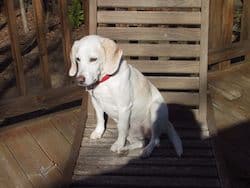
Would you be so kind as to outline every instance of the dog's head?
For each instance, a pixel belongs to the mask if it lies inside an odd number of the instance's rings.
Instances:
[[[69,76],[75,76],[78,83],[78,85],[85,86],[89,86],[97,82],[105,75],[111,75],[117,71],[119,67],[119,63],[122,56],[122,50],[118,48],[115,42],[107,38],[105,38],[95,35],[90,35],[80,39],[82,40],[75,41],[72,47],[70,56],[71,62],[71,66],[69,72]]]

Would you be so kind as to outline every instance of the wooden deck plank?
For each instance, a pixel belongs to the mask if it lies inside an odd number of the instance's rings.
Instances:
[[[0,187],[14,187],[29,188],[33,187],[31,183],[21,167],[20,167],[18,163],[12,154],[6,146],[2,143],[2,139],[0,139],[0,164],[1,168],[0,173]]]
[[[154,176],[152,177],[160,176],[158,177],[167,176],[182,176],[186,177],[190,176],[203,177],[217,177],[217,169],[212,166],[213,167],[205,167],[207,168],[201,167],[181,166],[177,167],[173,166],[169,167],[170,166],[165,166],[163,169],[162,166],[142,165],[143,166],[133,165],[128,165],[124,166],[116,165],[112,166],[108,165],[97,165],[93,163],[91,164],[86,164],[83,166],[85,167],[78,170],[76,168],[75,173],[75,175],[80,175],[84,176],[95,175],[104,174],[118,176]]]
[[[28,127],[27,129],[32,136],[50,159],[59,169],[62,174],[64,169],[64,168],[66,164],[65,164],[70,153],[71,145],[61,133],[51,124],[49,120],[44,120],[40,122],[36,122],[36,124],[37,125]]]
[[[149,1],[139,0],[136,1],[132,0],[118,0],[120,1],[114,0],[98,0],[97,2],[97,6],[100,7],[144,7],[144,8],[148,7],[152,8],[153,7],[155,8],[160,7],[158,8],[167,7],[200,7],[201,5],[201,0],[177,0],[179,1],[173,0],[153,0]]]
[[[15,157],[21,167],[24,171],[27,176],[34,186],[45,187],[59,185],[59,181],[62,177],[56,166],[47,156],[30,134],[25,128],[19,128],[14,131],[10,131],[6,132],[3,136],[4,142],[7,145],[11,152]]]
[[[213,72],[209,74],[209,83],[215,119],[216,126],[218,134],[214,142],[214,147],[218,162],[223,178],[222,180],[225,185],[229,187],[249,187],[249,176],[245,176],[250,174],[250,173],[247,167],[249,164],[249,156],[248,158],[249,145],[247,140],[249,140],[249,122],[250,118],[249,114],[250,108],[250,100],[249,96],[250,84],[250,63],[240,65],[232,66],[232,68],[225,71]]]
[[[141,160],[137,158],[130,156],[117,157],[109,156],[81,156],[80,160],[78,160],[76,168],[76,170],[84,169],[85,165],[91,164],[102,165],[108,165],[112,166],[119,165],[127,165],[127,164],[140,166],[141,165],[161,166],[163,167],[168,166],[168,167],[172,166],[176,166],[176,167],[180,166],[201,167],[212,167],[216,168],[216,164],[215,159],[208,160],[205,158],[189,158],[169,157],[164,158],[160,157],[155,157]]]
[[[118,187],[113,185],[117,185],[120,187],[129,187],[133,186],[138,187],[187,187],[194,187],[192,188],[199,187],[209,188],[214,187],[212,188],[220,187],[220,183],[219,183],[218,179],[208,178],[203,179],[198,177],[162,177],[140,176],[107,176],[103,175],[97,176],[86,176],[83,180],[81,176],[76,176],[76,174],[73,178],[75,182],[76,185],[79,184],[82,186],[99,186]]]
[[[73,142],[74,137],[77,126],[77,125],[79,122],[78,116],[77,118],[75,114],[73,111],[67,113],[59,114],[50,120],[56,129],[58,129],[66,138],[71,145]]]

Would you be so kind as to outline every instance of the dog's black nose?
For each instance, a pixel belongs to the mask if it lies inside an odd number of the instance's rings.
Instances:
[[[76,79],[78,83],[83,84],[84,84],[85,80],[85,77],[83,76],[78,76]]]

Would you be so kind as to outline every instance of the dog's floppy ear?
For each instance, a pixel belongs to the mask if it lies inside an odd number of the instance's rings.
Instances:
[[[71,62],[71,66],[69,72],[69,76],[74,76],[77,72],[77,66],[75,60],[76,57],[75,57],[79,47],[79,41],[75,41],[71,49],[70,58]]]
[[[103,38],[102,41],[102,45],[105,51],[105,62],[103,64],[103,70],[106,74],[111,75],[115,73],[118,70],[120,61],[121,58],[123,53],[122,51],[113,40],[107,38]]]

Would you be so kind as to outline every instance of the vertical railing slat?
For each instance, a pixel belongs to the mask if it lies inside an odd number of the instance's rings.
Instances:
[[[42,0],[32,0],[34,11],[36,23],[37,40],[39,49],[39,56],[41,68],[41,72],[43,83],[44,88],[50,88],[51,86],[51,80],[49,71],[49,67],[48,54],[46,40],[45,30],[44,19],[44,14],[43,9]]]
[[[86,24],[88,28],[89,34],[96,34],[97,24],[97,0],[88,0],[88,12],[89,10],[88,20],[86,20],[87,22]]]
[[[18,89],[20,95],[25,95],[26,93],[26,86],[24,72],[23,64],[23,60],[21,54],[20,47],[18,39],[16,23],[16,14],[14,9],[14,5],[12,0],[5,0],[4,3],[6,10],[6,14],[8,22],[8,27],[11,44],[11,48],[14,65],[15,74],[16,80],[17,89]]]
[[[69,55],[71,50],[72,42],[71,27],[69,23],[67,11],[67,0],[59,0],[60,17],[62,30],[63,39],[62,37],[63,50],[65,65],[66,72],[68,72],[68,71],[70,67],[70,57]]]
[[[241,33],[240,42],[243,44],[245,40],[250,40],[250,1],[245,0],[243,3],[243,13],[241,27],[242,27],[241,29]],[[247,53],[245,57],[245,61],[249,61],[250,59],[250,53]]]

